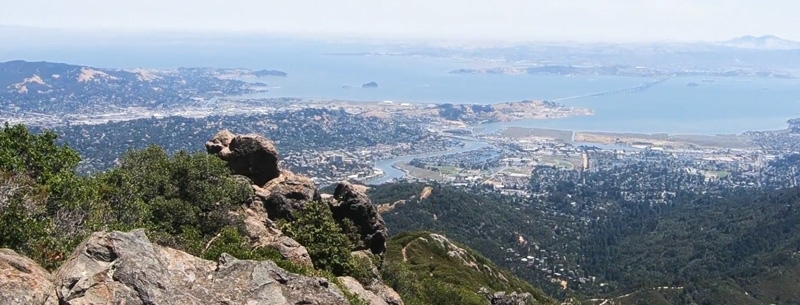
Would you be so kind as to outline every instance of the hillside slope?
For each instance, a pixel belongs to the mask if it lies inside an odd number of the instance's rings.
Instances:
[[[264,84],[246,82],[229,78],[230,76],[261,75],[270,71],[253,71],[241,69],[182,68],[173,70],[153,70],[135,69],[129,70],[97,68],[85,66],[46,62],[30,62],[18,60],[0,63],[0,110],[30,112],[50,114],[76,114],[86,111],[106,112],[116,107],[134,107],[153,108],[192,104],[194,98],[205,98],[222,95],[232,95],[252,92],[254,86],[263,86]]]
[[[771,192],[751,190],[734,191],[723,195],[699,194],[686,197],[679,205],[648,205],[629,203],[611,206],[590,221],[568,206],[561,206],[536,199],[499,196],[485,189],[460,189],[444,185],[416,183],[396,183],[374,187],[369,191],[374,201],[384,203],[379,209],[394,232],[430,230],[461,241],[554,296],[579,295],[589,305],[612,301],[622,304],[800,304],[800,189],[787,189]],[[425,186],[432,187],[429,197],[422,199],[420,195]]]
[[[394,236],[389,242],[384,264],[384,280],[398,291],[409,304],[485,304],[488,299],[493,304],[555,304],[556,302],[534,287],[505,270],[500,268],[490,261],[471,249],[458,245],[442,235],[426,232],[406,232]]]

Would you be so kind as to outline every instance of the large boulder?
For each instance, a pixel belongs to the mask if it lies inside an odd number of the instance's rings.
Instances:
[[[270,220],[274,220],[283,219],[293,220],[292,213],[297,210],[302,210],[309,202],[321,200],[321,196],[318,192],[314,181],[307,177],[294,174],[288,171],[283,171],[279,177],[270,181],[262,187],[254,186],[255,193],[262,203]]]
[[[45,270],[30,259],[19,255],[11,249],[0,249],[0,304],[7,305],[59,305],[54,286],[50,279],[50,274]]]
[[[308,277],[287,272],[270,261],[261,262],[240,260],[225,254],[216,262],[201,259],[180,251],[151,244],[142,230],[129,232],[94,233],[90,238],[78,247],[72,255],[54,274],[54,281],[61,304],[70,305],[109,304],[179,304],[349,304],[342,292],[334,285],[323,278]]]
[[[348,219],[352,221],[358,229],[361,236],[361,241],[356,246],[355,250],[367,249],[371,250],[374,254],[384,253],[386,249],[386,242],[388,235],[388,230],[384,221],[378,212],[376,206],[373,205],[366,194],[361,190],[355,186],[347,182],[343,182],[338,184],[334,192],[334,197],[335,201],[331,202],[331,208],[334,218],[338,220]]]
[[[280,175],[278,151],[273,142],[260,135],[235,135],[226,129],[218,133],[210,140],[206,144],[207,152],[217,155],[228,163],[228,166],[234,174],[243,175],[251,179],[254,184],[261,186]]]

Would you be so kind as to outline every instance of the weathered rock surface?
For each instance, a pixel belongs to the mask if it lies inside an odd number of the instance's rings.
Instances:
[[[50,279],[50,274],[30,259],[19,255],[11,249],[0,249],[0,304],[7,305],[57,305],[58,302],[53,284]]]
[[[301,209],[309,202],[321,199],[315,184],[310,178],[296,175],[288,171],[280,171],[278,161],[278,151],[272,142],[260,135],[236,135],[227,130],[222,130],[206,143],[208,153],[216,155],[225,160],[233,173],[249,181],[254,191],[255,196],[249,205],[243,206],[239,213],[243,218],[246,231],[253,247],[260,247],[264,246],[274,248],[286,258],[296,263],[311,266],[312,262],[306,248],[301,245],[294,240],[282,234],[272,221],[280,219],[291,219],[291,213],[296,210]]]
[[[268,219],[262,205],[259,200],[257,205],[242,207],[239,213],[243,220],[245,231],[250,240],[250,245],[255,248],[258,247],[269,247],[275,249],[285,258],[297,264],[308,266],[312,266],[313,263],[306,248],[293,239],[283,234],[272,221]]]
[[[280,268],[270,261],[259,262],[240,260],[224,254],[217,263],[201,259],[180,251],[151,244],[142,230],[129,232],[93,233],[54,274],[54,282],[61,304],[75,305],[102,304],[265,304],[348,304],[347,300],[336,286],[322,278],[307,277],[290,273]]]
[[[330,205],[335,219],[340,220],[345,218],[350,220],[359,228],[362,239],[360,244],[356,245],[356,250],[363,249],[369,249],[375,254],[379,254],[386,251],[386,241],[388,237],[388,230],[384,221],[365,193],[350,183],[342,182],[336,188],[334,192],[334,198],[337,200]]]
[[[206,144],[207,152],[217,155],[226,161],[234,174],[243,175],[251,179],[254,184],[262,186],[272,179],[277,178],[280,174],[278,154],[278,150],[270,140],[260,135],[235,135],[226,129],[218,133],[210,140]]]
[[[355,294],[362,299],[366,301],[371,305],[388,305],[388,303],[380,297],[371,291],[365,289],[361,283],[360,283],[354,278],[347,276],[342,276],[338,278],[342,285],[347,288],[350,292]]]
[[[267,246],[276,250],[281,254],[281,256],[297,264],[313,267],[313,263],[306,248],[290,237],[283,235],[281,235],[276,237],[274,241],[270,242]]]
[[[405,305],[401,298],[399,294],[393,289],[382,282],[382,281],[375,280],[364,288],[372,292],[380,298],[390,305]]]
[[[502,291],[498,292],[490,293],[487,289],[483,288],[479,293],[484,294],[487,298],[491,305],[527,305],[534,299],[530,293],[515,293],[517,292],[507,293]]]
[[[316,185],[310,178],[304,176],[296,175],[288,171],[283,171],[277,178],[270,181],[262,187],[254,187],[255,194],[261,200],[269,218],[273,220],[282,219],[292,219],[292,212],[303,209],[305,205],[313,201],[321,200],[321,197],[317,190]]]

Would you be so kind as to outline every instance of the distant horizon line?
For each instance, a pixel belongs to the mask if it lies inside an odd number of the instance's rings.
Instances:
[[[6,29],[69,33],[81,35],[120,35],[131,36],[154,35],[167,37],[174,36],[183,36],[183,38],[203,38],[194,36],[199,35],[212,37],[222,35],[228,36],[233,35],[238,37],[250,35],[265,37],[304,40],[325,41],[336,40],[342,43],[364,42],[379,43],[419,43],[424,44],[434,42],[438,44],[451,44],[472,43],[517,45],[543,43],[548,44],[681,44],[706,43],[723,43],[742,38],[775,38],[789,42],[800,42],[800,40],[789,39],[773,34],[746,34],[719,40],[688,40],[666,39],[632,40],[625,39],[615,40],[568,39],[532,39],[528,40],[514,39],[463,38],[429,37],[395,33],[377,34],[317,33],[268,31],[249,29],[236,30],[212,29],[189,30],[181,29],[128,29],[124,28],[106,29],[60,28],[7,24],[0,23],[0,35]]]

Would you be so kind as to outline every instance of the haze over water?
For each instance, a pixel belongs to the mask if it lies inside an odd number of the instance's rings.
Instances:
[[[277,97],[283,96],[371,101],[391,100],[397,102],[426,103],[465,103],[488,104],[529,99],[549,100],[631,87],[653,80],[644,77],[535,75],[451,75],[446,72],[458,68],[470,67],[469,63],[443,58],[403,57],[321,56],[313,69],[292,69],[288,78],[266,78],[261,80],[276,88],[262,96]],[[753,130],[773,130],[786,128],[786,119],[800,116],[800,79],[678,77],[671,79],[641,92],[581,98],[562,101],[566,106],[585,107],[595,111],[595,115],[562,119],[525,121],[490,125],[490,128],[502,126],[524,126],[573,130],[593,131],[686,134],[714,134],[737,133]],[[362,89],[360,84],[376,81],[380,87],[373,89]],[[698,83],[697,87],[686,86],[690,82]],[[344,89],[343,84],[357,87]]]
[[[298,43],[228,44],[222,43],[209,46],[191,44],[151,45],[144,42],[121,51],[117,45],[102,46],[36,50],[26,50],[18,54],[12,51],[3,55],[4,59],[42,60],[118,68],[232,67],[283,70],[289,77],[267,77],[259,80],[274,88],[269,92],[258,95],[266,97],[294,97],[367,101],[385,101],[420,103],[469,103],[486,104],[524,100],[549,100],[631,87],[653,80],[645,77],[533,75],[452,75],[447,72],[456,69],[474,67],[477,63],[447,58],[397,56],[357,56],[325,55],[329,53],[379,51],[379,47],[356,45],[323,45],[316,43]],[[560,103],[570,106],[591,108],[596,114],[592,116],[550,120],[527,121],[488,125],[489,129],[505,126],[524,126],[581,131],[632,132],[683,134],[705,134],[738,133],[751,130],[773,130],[786,128],[786,119],[800,117],[800,79],[736,78],[710,78],[715,82],[705,82],[705,77],[683,78],[672,79],[640,92],[566,100]],[[380,87],[373,89],[361,89],[361,84],[376,81]],[[698,87],[685,86],[690,82],[699,83]],[[346,90],[345,85],[355,87]],[[106,56],[113,51],[114,56]]]

